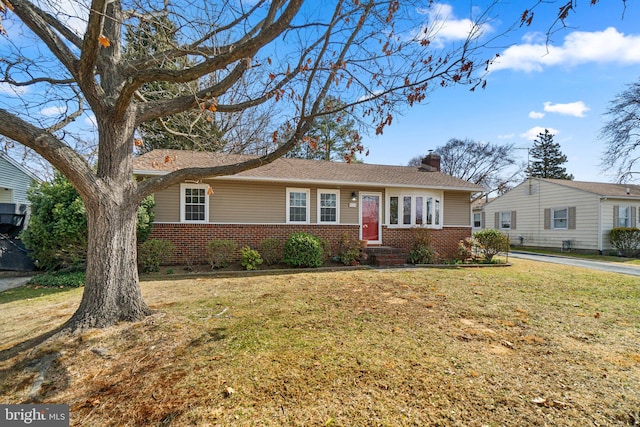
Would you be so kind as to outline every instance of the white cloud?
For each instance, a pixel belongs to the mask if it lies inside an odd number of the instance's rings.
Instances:
[[[498,135],[498,139],[511,139],[515,137],[515,134],[511,133],[512,134],[508,134]]]
[[[63,107],[46,107],[40,111],[40,114],[44,116],[50,117],[59,115],[65,112],[67,108]]]
[[[560,131],[556,129],[547,127],[548,128],[537,126],[536,126],[523,133],[519,135],[521,138],[534,141],[533,140],[537,139],[538,135],[545,132],[545,129],[549,131],[552,135],[556,135],[560,133]]]
[[[18,86],[14,86],[6,83],[0,82],[0,94],[3,95],[10,96],[14,96],[18,97],[23,95],[27,93],[28,92],[28,88],[23,86],[22,87]]]
[[[529,114],[529,118],[536,119],[540,119],[545,117],[545,114],[542,112],[531,111]]]
[[[550,102],[544,102],[544,112],[550,112],[577,117],[585,117],[585,112],[591,110],[581,101],[576,102],[563,104],[553,104]]]
[[[561,65],[572,66],[587,63],[605,63],[640,64],[640,35],[626,35],[615,28],[610,27],[603,31],[591,32],[574,31],[566,36],[562,45],[558,46],[547,44],[543,41],[536,41],[537,37],[534,33],[524,37],[524,43],[507,48],[493,64],[491,70],[509,69],[528,72],[541,71],[546,67]]]
[[[421,30],[415,37],[416,40],[421,40],[427,37],[435,46],[440,46],[446,41],[455,41],[464,40],[470,37],[474,38],[493,31],[493,28],[487,23],[477,26],[475,22],[469,18],[461,19],[456,18],[451,5],[439,3],[435,3],[428,8],[419,8],[418,12],[428,17],[428,31],[424,31],[424,26]]]

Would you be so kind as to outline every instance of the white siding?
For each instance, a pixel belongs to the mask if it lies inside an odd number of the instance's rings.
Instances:
[[[599,242],[598,235],[599,197],[594,194],[538,180],[527,180],[503,196],[497,198],[485,205],[485,214],[486,222],[483,228],[495,228],[494,220],[496,212],[515,211],[517,220],[515,228],[507,232],[512,243],[518,245],[522,236],[524,246],[534,246],[555,248],[562,249],[564,240],[570,240],[573,249],[599,250]],[[544,219],[545,209],[561,209],[575,207],[576,218],[575,229],[545,229]],[[609,245],[608,236],[605,243]]]
[[[0,202],[11,203],[29,204],[27,197],[27,191],[32,182],[32,178],[24,172],[0,156]]]

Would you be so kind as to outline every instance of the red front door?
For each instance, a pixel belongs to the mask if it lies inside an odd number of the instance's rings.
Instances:
[[[379,241],[380,239],[379,233],[380,215],[380,196],[376,195],[362,195],[361,200],[361,216],[362,240],[375,241]]]

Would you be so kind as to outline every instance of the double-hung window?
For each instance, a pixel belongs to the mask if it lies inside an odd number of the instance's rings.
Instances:
[[[480,212],[474,212],[473,215],[473,228],[477,228],[478,229],[482,228],[482,213]]]
[[[619,206],[618,208],[617,223],[617,227],[630,227],[631,225],[631,207],[629,206]]]
[[[552,216],[551,220],[553,229],[568,229],[568,208],[561,209],[552,209],[551,216]]]
[[[318,223],[322,223],[335,224],[339,223],[339,214],[340,210],[339,208],[340,194],[339,190],[329,190],[319,189],[317,199],[318,197]]]
[[[180,218],[181,222],[192,222],[196,223],[209,221],[209,184],[181,184],[180,189]]]
[[[287,215],[286,219],[287,223],[309,223],[310,219],[310,211],[309,207],[310,191],[309,189],[287,188],[286,193],[286,207]]]
[[[508,211],[504,212],[499,212],[499,229],[504,230],[510,230],[512,227],[512,213],[511,211]]]

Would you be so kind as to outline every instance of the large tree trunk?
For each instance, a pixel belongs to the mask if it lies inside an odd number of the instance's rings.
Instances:
[[[81,303],[77,311],[67,323],[66,327],[71,330],[109,326],[121,321],[138,321],[152,312],[142,299],[137,272],[136,227],[136,218],[137,206],[131,206],[129,201],[123,206],[119,204],[111,197],[104,195],[101,200],[85,202],[87,210],[89,241],[87,257],[86,283]]]
[[[151,310],[142,299],[137,268],[137,252],[136,223],[139,198],[135,195],[137,187],[133,177],[131,149],[133,143],[134,121],[134,109],[130,108],[123,116],[121,120],[110,119],[98,120],[101,148],[98,155],[97,178],[91,185],[91,190],[81,194],[84,202],[87,214],[88,236],[87,265],[85,287],[81,303],[77,311],[64,327],[74,330],[78,329],[107,327],[121,321],[138,321],[151,314]]]

